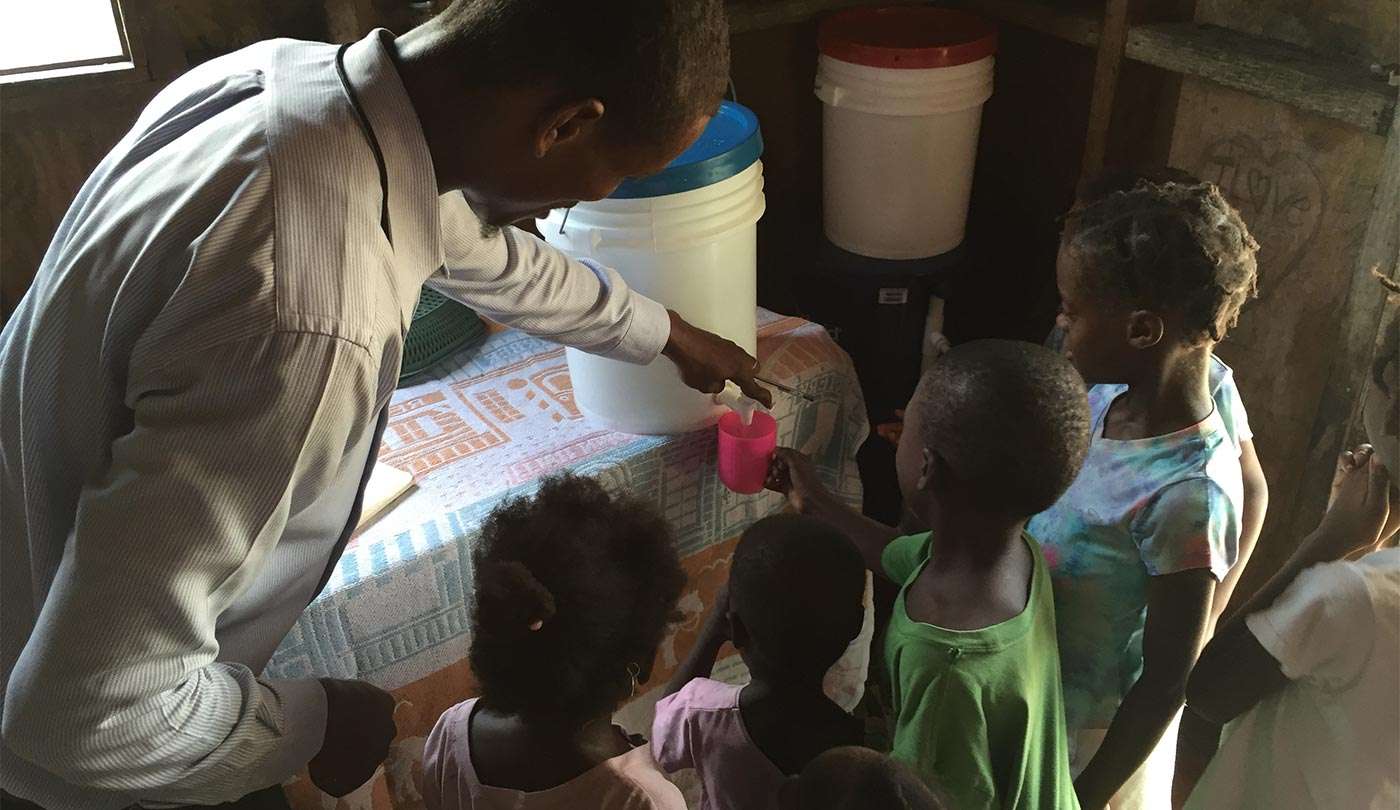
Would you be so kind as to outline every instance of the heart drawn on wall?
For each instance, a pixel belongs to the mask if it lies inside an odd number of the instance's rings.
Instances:
[[[1319,231],[1326,200],[1322,181],[1315,167],[1297,152],[1281,149],[1269,153],[1262,142],[1248,135],[1238,134],[1219,139],[1207,146],[1202,155],[1198,176],[1217,184],[1230,202],[1237,207],[1261,247],[1259,255],[1259,298],[1266,298],[1297,270]]]

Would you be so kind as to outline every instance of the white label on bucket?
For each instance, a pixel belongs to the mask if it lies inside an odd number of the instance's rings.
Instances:
[[[902,305],[907,303],[908,299],[908,288],[879,288],[877,299],[879,304],[884,305]]]

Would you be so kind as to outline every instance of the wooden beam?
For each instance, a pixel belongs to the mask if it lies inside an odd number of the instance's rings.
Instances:
[[[1081,178],[1093,175],[1103,168],[1115,96],[1127,38],[1129,0],[1107,0],[1096,54],[1087,130],[1081,165]]]
[[[1033,0],[952,0],[945,5],[979,13],[989,18],[1027,28],[1075,43],[1092,47],[1098,43],[1099,19],[1077,10],[1061,10],[1050,4]],[[732,2],[727,6],[731,31],[737,33],[805,22],[823,15],[848,8],[875,4],[870,0],[778,0],[771,2]],[[879,0],[878,5],[923,5],[923,0]]]
[[[774,2],[744,2],[727,4],[731,33],[738,33],[806,22],[833,12],[855,7],[872,5],[871,0],[778,0]],[[921,0],[880,0],[879,5],[909,5],[922,4]]]
[[[1370,215],[1345,300],[1340,335],[1313,425],[1306,458],[1306,469],[1292,512],[1292,525],[1300,529],[1312,527],[1325,507],[1337,454],[1359,438],[1361,404],[1370,369],[1387,323],[1387,308],[1394,309],[1378,281],[1372,276],[1372,268],[1393,280],[1400,281],[1400,113],[1392,112],[1393,118],[1383,157],[1379,182],[1374,193]]]
[[[1184,75],[1195,76],[1381,134],[1389,132],[1397,91],[1371,75],[1367,68],[1284,43],[1215,26],[1184,22],[1168,22],[1128,26],[1123,51],[1127,58]],[[1107,15],[1104,21],[1081,11],[1061,9],[1051,3],[1028,0],[949,0],[948,5],[976,12],[990,18],[1089,47],[1098,47],[1105,22],[1117,23],[1118,15]],[[841,9],[868,4],[870,0],[778,0],[774,2],[733,2],[729,7],[731,28],[735,33],[802,22]],[[1095,88],[1108,83],[1121,59],[1115,59],[1116,43],[1110,41],[1096,62]],[[915,0],[886,0],[891,3],[908,4]],[[1108,0],[1108,11],[1113,11],[1117,0]]]
[[[1073,9],[1064,10],[1048,3],[1031,0],[952,0],[949,5],[976,12],[988,17],[1081,45],[1092,47],[1098,46],[1100,35],[1100,21],[1097,16]]]
[[[1343,122],[1377,134],[1385,134],[1390,128],[1396,104],[1396,90],[1373,77],[1367,68],[1323,56],[1292,45],[1215,26],[1192,23],[1155,23],[1131,27],[1127,36],[1126,53],[1129,58],[1169,70],[1201,78]]]

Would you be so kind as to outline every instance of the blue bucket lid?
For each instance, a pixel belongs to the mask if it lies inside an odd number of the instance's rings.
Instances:
[[[736,175],[757,161],[762,152],[763,146],[757,117],[750,109],[728,100],[722,102],[699,138],[664,169],[651,176],[626,180],[610,195],[611,199],[630,199],[655,197],[678,193],[704,187]]]

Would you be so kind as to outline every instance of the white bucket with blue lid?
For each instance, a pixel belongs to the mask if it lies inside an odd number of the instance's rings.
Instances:
[[[625,181],[608,199],[579,204],[568,212],[556,210],[537,223],[547,242],[573,255],[614,268],[632,288],[680,314],[688,322],[729,339],[756,355],[756,223],[765,210],[761,161],[762,143],[757,117],[744,106],[725,101],[698,140],[657,175]],[[637,434],[674,434],[713,425],[723,410],[711,397],[684,386],[674,365],[663,356],[645,367],[609,360],[569,348],[567,356],[576,404],[584,413],[612,429]]]

